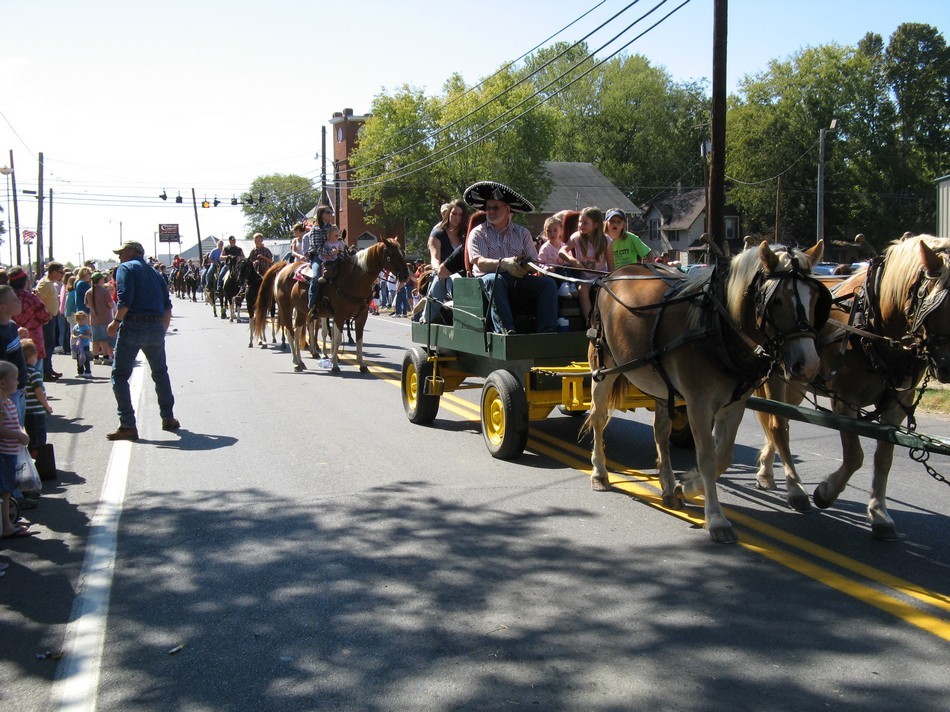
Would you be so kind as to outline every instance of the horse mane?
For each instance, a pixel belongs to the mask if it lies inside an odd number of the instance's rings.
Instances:
[[[882,313],[888,313],[892,310],[902,311],[909,295],[909,291],[915,283],[922,265],[918,244],[923,242],[942,257],[944,262],[943,270],[948,269],[948,259],[950,259],[950,239],[936,237],[929,235],[921,235],[913,237],[899,239],[892,242],[884,252],[885,268],[882,276],[878,294]]]
[[[383,251],[387,245],[394,246],[398,249],[400,249],[397,241],[393,238],[381,238],[378,242],[366,248],[360,250],[353,256],[353,260],[357,268],[364,273],[376,273],[381,269],[382,261],[382,257],[378,254]],[[374,268],[372,264],[373,257],[379,262],[380,266]]]
[[[726,306],[731,316],[738,323],[742,323],[743,310],[749,306],[749,301],[746,297],[748,289],[761,265],[759,250],[759,245],[745,249],[733,258],[730,266],[727,284],[727,302]],[[774,272],[792,271],[795,267],[810,271],[808,256],[803,251],[793,248],[786,249],[784,245],[777,244],[770,247],[779,260]]]

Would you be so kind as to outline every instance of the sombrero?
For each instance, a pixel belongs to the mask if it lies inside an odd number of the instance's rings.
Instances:
[[[529,213],[534,212],[534,207],[527,199],[503,184],[493,181],[482,181],[469,186],[463,194],[463,201],[472,208],[478,210],[484,210],[487,200],[491,199],[506,202],[513,212]]]

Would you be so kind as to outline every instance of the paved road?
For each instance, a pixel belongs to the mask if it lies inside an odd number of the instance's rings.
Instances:
[[[592,709],[903,709],[944,710],[950,688],[950,551],[946,545],[950,491],[900,454],[888,495],[905,540],[892,546],[871,541],[863,517],[870,475],[860,471],[834,509],[802,516],[790,513],[780,495],[752,489],[758,432],[750,416],[740,430],[735,464],[723,479],[723,500],[743,542],[737,547],[715,546],[703,531],[698,507],[682,518],[662,510],[648,477],[653,459],[647,413],[619,415],[608,427],[608,454],[630,493],[593,494],[586,481],[587,450],[576,443],[577,419],[555,415],[532,428],[529,450],[517,463],[494,461],[484,450],[473,405],[477,390],[446,396],[434,427],[413,426],[403,417],[397,375],[409,332],[404,319],[372,318],[366,348],[373,374],[292,373],[289,354],[247,347],[246,327],[213,320],[208,307],[178,302],[168,349],[182,433],[163,433],[146,367],[137,444],[110,444],[103,436],[117,422],[105,367],[93,382],[51,384],[60,474],[35,512],[39,537],[4,544],[12,567],[0,584],[4,631],[0,665],[0,698],[7,710],[77,709],[92,700],[100,710],[211,709],[239,710]],[[801,474],[811,490],[838,457],[837,437],[803,425],[794,429]],[[947,420],[923,417],[920,430],[947,435]],[[86,626],[67,626],[79,601]],[[677,470],[690,465],[689,451],[674,452]],[[950,462],[936,458],[938,469],[950,473]]]

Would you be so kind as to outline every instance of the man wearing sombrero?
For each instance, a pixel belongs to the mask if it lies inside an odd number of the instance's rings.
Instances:
[[[480,279],[491,294],[493,307],[491,316],[495,333],[514,333],[515,325],[510,298],[514,295],[530,297],[536,301],[537,317],[536,332],[554,332],[557,328],[557,284],[548,276],[528,275],[523,262],[538,260],[537,250],[530,231],[526,228],[512,222],[512,212],[531,213],[534,209],[529,201],[507,186],[493,181],[481,181],[470,186],[463,195],[464,201],[474,209],[486,211],[487,221],[472,230],[468,238],[467,250],[474,275]]]

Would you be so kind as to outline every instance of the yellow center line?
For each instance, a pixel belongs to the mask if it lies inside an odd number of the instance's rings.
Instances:
[[[739,544],[747,550],[762,556],[910,623],[950,642],[950,622],[886,593],[833,571],[749,534],[743,534]],[[729,508],[723,507],[724,512],[731,521],[780,543],[874,582],[901,595],[913,598],[929,606],[950,612],[950,597],[902,579]],[[658,477],[607,459],[612,476],[615,472],[623,477],[610,476],[610,486],[651,506],[695,526],[704,525],[704,518],[696,508],[681,510],[668,508],[663,504]],[[528,445],[532,450],[577,470],[589,477],[591,473],[589,450],[529,427]],[[440,406],[467,420],[479,421],[479,406],[451,394],[440,397]],[[366,362],[382,380],[401,388],[400,372],[379,364]]]

